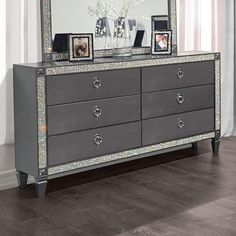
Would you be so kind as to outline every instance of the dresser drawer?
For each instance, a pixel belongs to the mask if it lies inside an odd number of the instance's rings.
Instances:
[[[163,91],[158,92],[154,93],[147,93],[143,95],[142,100],[142,105],[143,106],[142,113],[142,118],[145,119],[162,116],[192,111],[197,110],[205,109],[214,107],[214,85],[203,85],[205,86],[200,86],[180,89]]]
[[[214,131],[214,109],[208,109],[204,110],[181,114],[164,117],[157,118],[143,121],[143,139],[142,141],[144,146],[167,141],[175,140],[181,138],[192,136],[209,132]]]
[[[177,88],[188,87],[207,84],[214,83],[214,61],[208,61],[204,62],[198,62],[181,64],[167,65],[151,67],[147,67],[142,69],[142,90],[144,93],[149,92],[158,91]]]
[[[101,100],[96,100],[88,102],[84,102],[62,105],[52,106],[48,107],[48,134],[52,135],[70,132],[82,130],[89,129],[123,123],[141,120],[141,112],[140,95],[135,95],[133,96]]]
[[[120,70],[97,72],[75,74],[71,74],[54,76],[47,76],[47,104],[51,105],[67,103],[90,100],[122,96],[140,94],[140,69],[128,69],[126,70]]]
[[[119,125],[98,129],[67,134],[55,136],[48,137],[48,154],[49,166],[59,165],[63,163],[67,163],[79,160],[82,160],[107,154],[119,152],[125,150],[136,148],[141,146],[141,122],[136,122],[132,123]]]

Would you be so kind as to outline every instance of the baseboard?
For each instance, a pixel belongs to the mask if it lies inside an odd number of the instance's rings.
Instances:
[[[18,187],[18,184],[16,176],[16,170],[8,170],[10,171],[1,172],[0,175],[0,191],[13,188]],[[34,183],[34,179],[33,177],[29,177],[28,181],[29,185],[30,183]]]

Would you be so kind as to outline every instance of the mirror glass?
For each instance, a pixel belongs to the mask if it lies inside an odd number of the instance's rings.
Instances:
[[[121,0],[117,1],[111,0],[88,0],[84,1],[80,0],[51,0],[52,33],[52,39],[54,43],[54,51],[59,52],[63,52],[64,48],[56,49],[55,44],[58,40],[63,42],[63,36],[65,42],[68,33],[94,33],[94,46],[95,50],[102,49],[108,49],[112,48],[115,22],[119,17],[123,17],[127,14],[128,23],[130,28],[131,45],[134,45],[137,38],[143,43],[139,44],[143,47],[151,47],[151,33],[152,29],[151,16],[168,16],[168,0]],[[101,34],[104,33],[104,28],[105,26],[106,37],[101,37]],[[123,9],[129,8],[128,14]],[[131,4],[129,6],[124,4]],[[100,32],[102,28],[103,32]]]

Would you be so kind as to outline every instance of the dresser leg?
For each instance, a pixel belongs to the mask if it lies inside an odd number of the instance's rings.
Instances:
[[[39,198],[44,198],[46,193],[47,185],[48,181],[47,180],[41,181],[37,181],[36,179],[35,186],[36,196]]]
[[[213,137],[211,144],[212,142],[212,149],[214,154],[218,155],[219,153],[220,143],[220,139],[216,138],[218,139],[214,138]]]
[[[193,150],[197,150],[198,148],[198,143],[196,142],[194,143],[192,143],[192,148]]]
[[[194,143],[192,143],[192,148],[193,154],[197,154],[198,150],[198,143],[196,142]]]
[[[20,189],[22,189],[26,188],[28,179],[28,174],[25,173],[20,171],[17,171],[16,174],[18,182],[18,185]]]

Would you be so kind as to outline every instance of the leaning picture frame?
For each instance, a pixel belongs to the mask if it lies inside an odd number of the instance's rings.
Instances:
[[[152,32],[152,50],[152,54],[157,55],[170,55],[172,52],[172,32],[171,30],[165,31],[167,30],[159,30],[161,31],[156,31]]]
[[[167,15],[153,15],[155,16],[151,16],[151,26],[152,32],[160,30],[170,30],[170,23],[169,16]]]
[[[84,33],[82,34],[69,34],[68,37],[68,53],[69,61],[71,62],[88,61],[92,61],[94,58],[94,51],[93,38],[93,34],[91,33]]]

